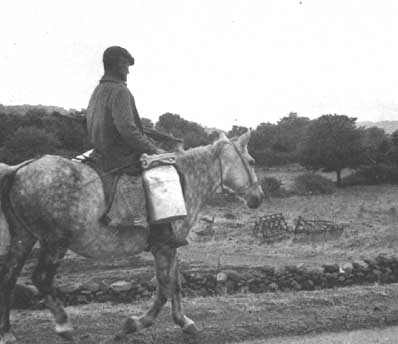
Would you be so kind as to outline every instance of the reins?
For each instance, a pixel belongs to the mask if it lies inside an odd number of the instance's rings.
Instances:
[[[80,185],[79,189],[80,189],[95,181],[100,179],[108,175],[123,169],[129,167],[134,164],[134,162],[130,162],[130,163],[113,169],[101,174],[100,174],[97,172],[96,171],[97,176],[92,179],[81,185]],[[84,164],[86,163],[82,162],[80,162]],[[87,166],[89,166],[88,164]]]

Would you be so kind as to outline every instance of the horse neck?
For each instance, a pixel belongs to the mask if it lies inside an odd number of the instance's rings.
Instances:
[[[189,216],[195,220],[199,212],[203,207],[208,199],[214,194],[221,181],[220,169],[217,157],[219,153],[217,145],[208,145],[208,146],[191,149],[182,153],[177,158],[177,166],[180,172],[184,175],[185,181],[185,188],[184,192],[186,205]]]

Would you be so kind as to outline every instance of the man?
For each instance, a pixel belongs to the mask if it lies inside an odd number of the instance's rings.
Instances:
[[[126,173],[132,175],[139,175],[140,171],[139,157],[144,153],[151,154],[164,153],[144,133],[140,117],[136,108],[134,98],[126,84],[129,67],[134,64],[134,59],[126,49],[118,46],[113,46],[106,49],[103,54],[104,74],[90,99],[87,111],[87,126],[90,141],[94,148],[93,158],[101,163],[104,172]],[[150,246],[161,243],[166,243],[174,248],[188,244],[185,240],[179,241],[174,234],[171,226],[152,226],[149,241]]]

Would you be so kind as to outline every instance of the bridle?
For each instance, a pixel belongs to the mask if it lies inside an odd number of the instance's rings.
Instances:
[[[250,188],[249,189],[256,187],[260,184],[259,181],[255,182],[254,181],[246,162],[242,154],[233,142],[229,141],[222,146],[217,155],[217,159],[219,163],[220,173],[220,186],[223,193],[227,190],[231,190],[227,187],[225,187],[223,177],[223,169],[221,160],[220,156],[226,144],[231,144],[239,157],[242,164],[248,176],[250,184]]]

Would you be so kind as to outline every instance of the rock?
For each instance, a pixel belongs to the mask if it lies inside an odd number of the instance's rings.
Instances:
[[[131,290],[133,286],[131,282],[123,281],[119,281],[112,283],[110,286],[111,289],[116,292],[123,292]]]
[[[338,264],[326,264],[321,266],[323,267],[325,273],[337,273],[341,270],[340,269]]]
[[[350,275],[352,272],[353,268],[351,263],[345,263],[342,268],[344,272],[346,275]]]
[[[374,268],[378,268],[378,262],[374,259],[364,259],[364,261],[369,267]]]
[[[80,286],[83,291],[88,291],[92,293],[94,293],[101,290],[101,284],[93,281],[89,281]]]
[[[291,287],[295,290],[298,291],[302,289],[302,286],[295,280],[294,279],[291,283]]]
[[[389,256],[385,254],[379,254],[375,259],[376,262],[380,265],[386,265],[395,263],[395,258],[393,256]]]
[[[227,293],[230,294],[232,294],[236,289],[236,284],[235,282],[231,280],[227,280],[225,285]]]
[[[85,304],[89,303],[89,301],[88,296],[84,295],[78,295],[76,299],[76,302],[80,304]]]
[[[105,293],[109,291],[110,289],[110,285],[105,281],[101,281],[100,283],[99,281],[100,291]]]
[[[287,265],[285,268],[286,271],[290,273],[295,273],[302,272],[302,264],[300,267],[296,265]]]
[[[329,287],[334,287],[336,285],[338,278],[338,273],[325,273],[324,276],[326,279],[326,283],[327,283],[326,287],[331,288]]]
[[[306,284],[309,286],[307,287],[309,290],[313,290],[315,285],[315,284],[311,279],[307,279],[306,282]]]
[[[218,282],[224,282],[228,279],[228,275],[224,272],[219,272],[216,276],[217,283]]]
[[[156,275],[154,275],[149,282],[149,285],[155,288],[156,289],[158,285],[158,281]]]
[[[79,283],[71,283],[63,285],[62,285],[58,287],[58,291],[62,294],[70,294],[76,292],[81,289],[81,284]]]
[[[229,269],[227,270],[223,270],[222,273],[225,273],[228,279],[232,280],[233,281],[237,282],[243,279],[244,279],[244,275],[234,270]]]
[[[186,284],[186,280],[183,274],[179,272],[180,283],[182,284]]]
[[[261,268],[262,272],[263,272],[267,275],[271,275],[271,276],[275,274],[275,267],[266,265]]]
[[[279,288],[278,284],[273,282],[273,284],[272,282],[269,286],[268,284],[268,289],[273,292],[276,291],[280,290],[279,289]]]
[[[25,284],[27,285],[23,285],[32,292],[33,296],[39,296],[40,294],[39,290],[36,288],[37,287],[31,284]]]
[[[352,263],[352,266],[353,270],[361,271],[365,271],[366,270],[368,266],[365,262],[361,261],[356,261]]]
[[[78,292],[82,295],[91,295],[92,292],[88,290],[81,290]]]

